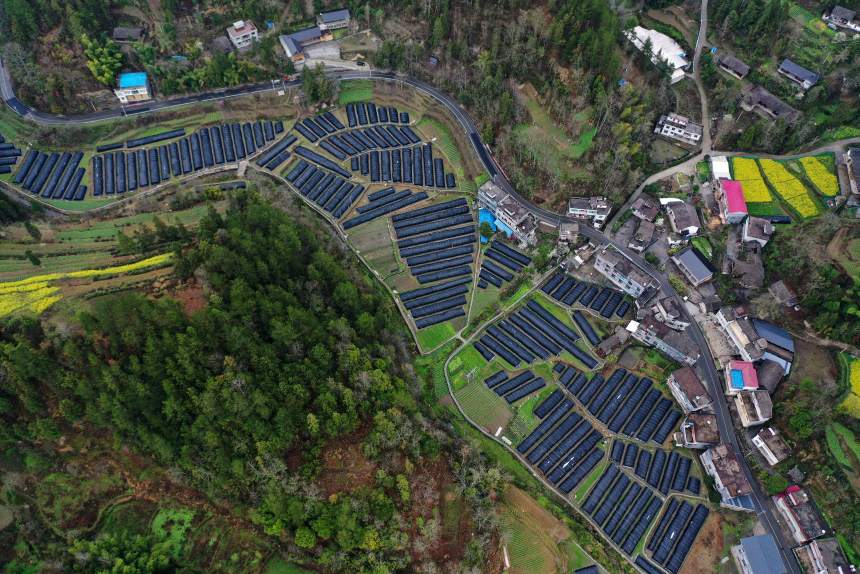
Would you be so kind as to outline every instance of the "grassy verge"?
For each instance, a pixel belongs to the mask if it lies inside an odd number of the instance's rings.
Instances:
[[[445,322],[422,329],[418,330],[418,340],[419,344],[423,350],[430,350],[435,348],[454,337],[456,332],[453,326],[450,322]]]
[[[370,80],[345,80],[340,82],[339,88],[338,101],[340,105],[345,105],[351,103],[363,101],[369,101],[373,99],[373,82]]]

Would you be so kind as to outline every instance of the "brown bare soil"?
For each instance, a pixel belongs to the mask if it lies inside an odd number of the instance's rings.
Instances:
[[[718,570],[718,564],[723,552],[724,546],[722,518],[717,512],[711,512],[686,559],[686,560],[679,574],[700,574],[704,572],[714,572]]]
[[[204,288],[196,281],[192,281],[185,284],[177,286],[169,291],[169,296],[181,305],[186,314],[191,315],[200,310],[206,307],[208,301],[206,295]]]
[[[369,486],[373,484],[377,465],[365,457],[361,450],[361,443],[367,432],[362,432],[359,439],[356,435],[332,443],[323,450],[322,457],[322,469],[318,482],[323,493],[327,496],[344,491],[351,491],[363,486]]]
[[[799,338],[795,336],[795,358],[789,379],[781,385],[795,385],[806,379],[812,379],[822,391],[821,395],[824,400],[828,400],[837,389],[838,370],[828,349],[818,346]],[[779,395],[774,401],[777,402]]]

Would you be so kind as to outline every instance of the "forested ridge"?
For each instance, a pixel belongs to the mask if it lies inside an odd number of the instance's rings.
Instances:
[[[181,482],[204,491],[211,499],[239,504],[237,513],[292,549],[298,557],[331,571],[386,573],[429,561],[440,531],[415,528],[413,521],[433,521],[433,489],[412,493],[411,484],[427,482],[427,472],[448,473],[464,494],[477,529],[465,552],[448,558],[450,569],[480,564],[495,527],[488,495],[499,486],[501,475],[467,449],[452,457],[453,443],[421,409],[403,324],[392,303],[319,228],[301,224],[249,194],[242,194],[224,216],[212,210],[202,223],[194,246],[178,251],[177,277],[207,282],[210,297],[205,308],[189,316],[175,300],[129,293],[101,298],[80,315],[73,331],[46,330],[37,321],[23,319],[4,325],[0,347],[0,443],[53,441],[72,424],[95,425],[154,458],[162,466],[176,469]],[[369,479],[325,499],[316,485],[324,449],[346,441],[359,443],[360,454],[377,470]],[[142,544],[158,555],[158,541],[110,540],[132,551]]]

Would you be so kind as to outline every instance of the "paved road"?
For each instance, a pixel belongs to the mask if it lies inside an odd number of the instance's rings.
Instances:
[[[798,572],[797,564],[790,553],[790,548],[774,518],[769,499],[765,496],[744,460],[722,392],[722,379],[715,367],[705,337],[695,321],[688,316],[690,324],[687,331],[702,352],[697,365],[704,375],[715,398],[715,413],[722,439],[734,449],[754,490],[753,495],[757,514],[766,528],[777,540],[786,565],[792,573]],[[131,115],[147,113],[176,107],[270,91],[278,89],[272,82],[268,82],[203,93],[170,100],[121,109],[70,116],[56,116],[32,110],[15,99],[7,74],[0,60],[0,93],[9,106],[27,119],[43,125],[78,125]],[[518,193],[506,178],[491,154],[482,152],[480,138],[471,139],[478,134],[474,121],[452,97],[423,82],[389,72],[365,71],[331,71],[328,76],[337,80],[362,79],[402,83],[427,94],[445,106],[457,120],[488,172],[496,174],[493,180],[500,187],[515,197],[538,219],[556,224],[566,221],[579,221],[532,204]],[[674,297],[681,304],[679,296],[670,283],[667,276],[654,269],[639,256],[613,240],[599,230],[586,226],[580,226],[581,233],[594,243],[600,245],[610,244],[647,272],[657,281],[664,296]],[[634,192],[631,201],[648,185],[681,170],[693,168],[711,149],[710,130],[706,128],[702,152],[682,164],[662,171],[647,178]],[[698,49],[694,61],[694,76],[702,101],[703,120],[710,125],[706,99],[699,77]],[[707,28],[707,0],[702,0],[702,13],[697,47],[702,46]],[[834,151],[860,138],[829,144],[818,150]],[[284,85],[295,86],[300,83],[296,81]],[[737,152],[725,152],[727,156]]]

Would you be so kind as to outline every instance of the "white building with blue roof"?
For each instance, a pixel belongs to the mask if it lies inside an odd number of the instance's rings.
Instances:
[[[350,13],[348,9],[342,9],[333,11],[325,12],[318,15],[317,20],[317,24],[321,30],[331,30],[345,28],[349,27],[351,19]]]
[[[123,72],[118,77],[118,88],[114,90],[116,96],[122,104],[128,104],[151,100],[151,95],[147,72]]]

